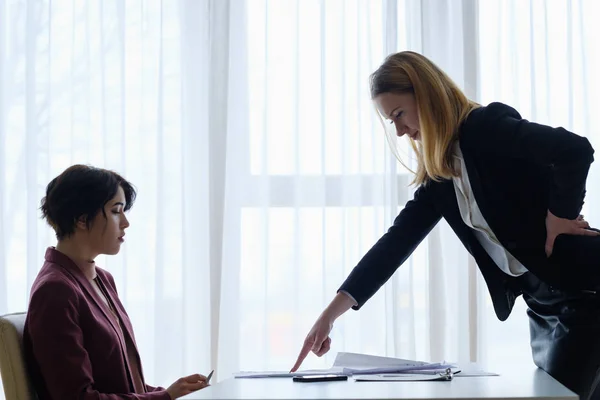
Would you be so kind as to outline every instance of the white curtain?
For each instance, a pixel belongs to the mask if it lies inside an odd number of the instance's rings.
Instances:
[[[407,49],[423,52],[449,73],[471,98],[484,104],[500,100],[517,108],[526,119],[564,127],[588,138],[600,150],[600,123],[592,117],[600,102],[600,51],[593,40],[599,33],[593,18],[600,10],[594,1],[358,0],[0,0],[0,314],[26,310],[30,286],[43,262],[44,248],[55,243],[51,230],[40,219],[39,202],[50,179],[75,162],[115,169],[136,184],[140,195],[130,214],[131,225],[122,254],[97,261],[114,274],[120,295],[133,322],[147,381],[166,386],[184,373],[216,371],[218,381],[239,370],[289,370],[310,327],[355,264],[388,227],[412,193],[409,174],[393,158],[368,95],[368,76],[389,53]],[[338,350],[430,360],[479,361],[490,368],[516,358],[529,363],[528,328],[522,299],[507,322],[497,321],[479,271],[443,220],[383,289],[358,312],[349,312],[334,326],[332,352],[323,358],[308,357],[303,368],[329,367]],[[596,226],[600,226],[598,166],[592,166],[584,215]],[[402,157],[413,162],[406,145]]]
[[[218,17],[208,1],[0,1],[0,256],[0,313],[26,311],[30,287],[43,262],[44,248],[57,243],[51,230],[40,218],[39,205],[47,183],[72,163],[85,163],[117,170],[138,187],[139,198],[130,213],[131,225],[123,251],[117,257],[101,257],[97,262],[113,274],[122,300],[133,322],[148,382],[166,385],[188,372],[210,372],[212,315],[219,312],[212,307],[214,294],[210,256],[215,245],[210,239],[211,195],[209,175],[211,112],[220,108],[209,95],[215,69],[211,68],[211,46],[222,46],[210,41]]]
[[[571,131],[588,138],[596,151],[596,162],[592,164],[587,182],[587,193],[582,213],[594,228],[600,226],[600,123],[596,114],[600,106],[600,49],[597,40],[600,30],[596,17],[600,11],[600,3],[592,0],[569,1],[519,0],[490,1],[479,1],[478,22],[479,101],[485,104],[494,101],[506,102],[516,108],[525,119],[553,126],[562,126]],[[509,361],[516,353],[529,352],[526,341],[521,340],[528,335],[524,302],[520,298],[508,323],[500,323],[487,312],[485,325],[484,340],[489,345],[482,347],[492,361],[501,360]]]

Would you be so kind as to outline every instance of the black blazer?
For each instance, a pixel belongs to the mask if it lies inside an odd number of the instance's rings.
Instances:
[[[546,237],[545,221],[548,209],[558,217],[575,219],[581,211],[585,194],[585,184],[594,151],[588,140],[561,128],[554,128],[525,121],[515,109],[500,103],[494,103],[472,111],[459,129],[459,142],[473,192],[482,214],[501,244],[531,272],[540,279],[559,288],[585,287],[585,279],[554,260],[554,256],[548,259],[544,248]],[[504,273],[488,255],[461,217],[452,180],[444,180],[440,182],[431,181],[419,187],[414,196],[396,218],[393,225],[367,253],[353,270],[340,288],[353,296],[358,304],[354,309],[359,309],[396,271],[443,216],[475,260],[481,271],[490,292],[497,317],[501,320],[507,319],[520,292],[516,279]]]

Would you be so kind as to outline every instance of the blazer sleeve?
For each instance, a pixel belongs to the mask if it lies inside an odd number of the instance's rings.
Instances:
[[[473,151],[497,155],[505,155],[509,158],[526,160],[551,169],[552,175],[549,203],[549,210],[555,215],[562,218],[575,219],[579,214],[584,202],[586,181],[590,165],[594,160],[594,151],[588,139],[570,132],[561,127],[555,128],[530,122],[522,118],[516,110],[501,103],[491,103],[489,106],[473,111],[479,115],[473,119],[477,122],[461,132],[461,144],[465,145]]]
[[[147,384],[146,385],[146,391],[150,393],[151,392],[155,392],[166,391],[166,389],[162,387],[154,387]],[[169,398],[170,400],[170,397]]]
[[[401,264],[409,257],[424,238],[435,226],[439,222],[441,215],[434,205],[431,200],[430,186],[436,183],[429,183],[425,186],[419,187],[415,193],[414,198],[410,201],[406,205],[396,218],[393,224],[389,229],[364,256],[351,272],[338,291],[346,291],[357,303],[352,309],[358,310],[367,302],[394,273]]]
[[[171,400],[170,396],[166,391],[162,391],[143,394],[106,394],[100,393],[94,389],[94,382],[91,365],[87,352],[84,346],[84,338],[78,322],[79,318],[79,298],[77,292],[69,283],[58,281],[46,281],[34,291],[30,300],[28,315],[29,322],[28,331],[31,341],[33,354],[38,364],[48,391],[52,398],[66,400]]]

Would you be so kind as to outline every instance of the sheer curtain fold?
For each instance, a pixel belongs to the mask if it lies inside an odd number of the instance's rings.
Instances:
[[[7,39],[7,5],[5,0],[0,0],[0,88],[8,88],[7,69],[8,64]],[[0,256],[0,293],[6,293],[0,296],[0,313],[10,309],[8,303],[8,288],[9,284],[7,278],[8,272],[7,257]],[[7,90],[0,90],[0,149],[6,145],[6,134],[7,130],[6,111],[6,98],[8,97]],[[0,255],[4,255],[7,247],[6,226],[6,217],[5,213],[6,207],[5,195],[0,195]],[[4,191],[6,184],[5,174],[0,174],[0,190]],[[6,161],[5,151],[0,151],[0,165],[4,165]]]
[[[599,149],[600,126],[591,113],[600,102],[600,82],[594,73],[600,66],[600,52],[596,45],[598,4],[591,0],[478,2],[474,0],[221,0],[133,1],[0,0],[0,314],[25,310],[30,286],[41,265],[45,247],[55,242],[51,231],[39,217],[39,202],[50,179],[75,162],[115,169],[138,186],[139,197],[131,212],[126,244],[121,254],[96,260],[114,275],[121,298],[133,322],[148,382],[165,386],[184,374],[215,369],[218,381],[239,370],[284,370],[291,367],[308,329],[353,267],[388,227],[413,193],[409,174],[397,163],[386,141],[383,127],[369,97],[368,77],[389,53],[406,49],[421,52],[441,66],[472,99],[483,104],[500,100],[517,108],[525,118],[552,125],[560,125],[586,137]],[[477,267],[443,220],[394,276],[359,312],[349,312],[334,326],[332,352],[323,358],[308,357],[304,368],[328,367],[339,350],[419,359],[505,362],[516,345],[528,363],[528,328],[522,300],[507,323],[498,323]],[[585,213],[592,225],[600,225],[598,167],[591,167]],[[404,161],[414,168],[414,158],[403,140],[394,143]]]

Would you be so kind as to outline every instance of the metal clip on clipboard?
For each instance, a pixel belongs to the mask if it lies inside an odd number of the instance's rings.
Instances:
[[[442,373],[440,373],[440,377],[442,381],[443,380],[449,381],[453,379],[453,373],[451,369],[452,368],[446,368],[446,370]]]

